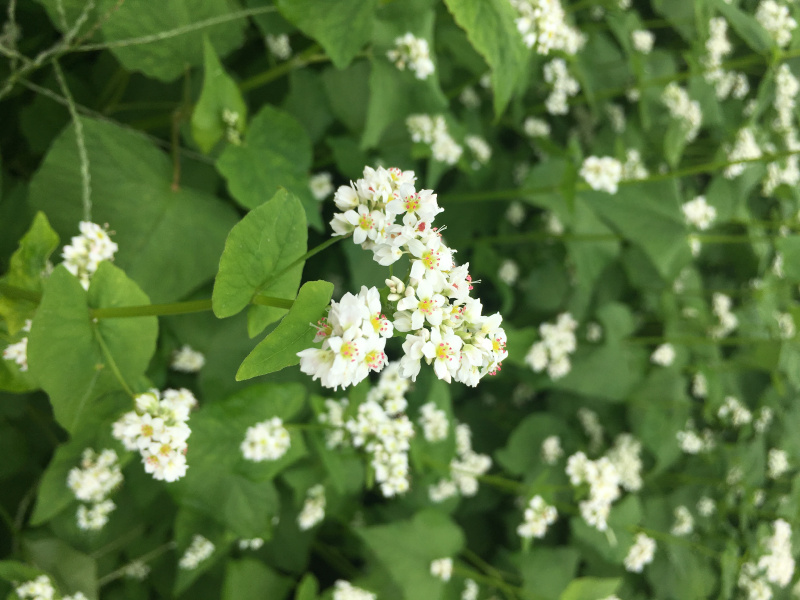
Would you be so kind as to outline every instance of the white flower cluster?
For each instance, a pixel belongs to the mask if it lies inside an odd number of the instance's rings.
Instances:
[[[622,180],[629,181],[633,181],[645,179],[649,177],[649,171],[642,160],[640,152],[634,148],[629,148],[626,152],[626,160],[622,167]]]
[[[762,540],[761,545],[768,551],[759,557],[758,561],[748,561],[742,565],[737,583],[740,588],[744,590],[750,600],[769,600],[773,594],[769,584],[773,584],[780,588],[785,588],[790,583],[794,573],[795,561],[792,555],[791,526],[784,519],[778,519],[773,522],[774,534],[766,539]]]
[[[292,56],[292,50],[289,37],[287,34],[282,34],[276,35],[268,34],[265,38],[266,45],[271,53],[279,60],[286,60]]]
[[[213,553],[215,549],[215,545],[210,540],[199,534],[195,534],[190,544],[179,561],[179,568],[187,570],[192,570],[198,567],[200,563],[208,559]]]
[[[714,293],[712,297],[712,308],[713,312],[719,321],[718,325],[714,326],[710,333],[712,337],[717,338],[725,337],[738,327],[738,319],[735,314],[731,311],[732,301],[730,297],[721,293]]]
[[[115,509],[115,505],[108,497],[114,489],[122,483],[123,479],[116,452],[111,449],[105,449],[99,455],[92,448],[86,448],[82,454],[80,467],[74,467],[68,473],[67,484],[78,500],[92,504],[91,509],[83,504],[79,507],[77,515],[79,528],[86,530],[99,530],[107,523],[109,514]]]
[[[790,42],[792,38],[792,32],[797,26],[796,20],[792,18],[788,7],[774,0],[762,0],[757,8],[755,16],[760,25],[766,30],[778,46],[782,48],[787,46]]]
[[[684,453],[693,455],[710,452],[715,447],[715,443],[713,433],[710,429],[704,429],[702,435],[696,431],[694,423],[691,419],[687,422],[685,429],[676,433],[676,438],[681,449]]]
[[[141,581],[145,579],[150,573],[151,569],[149,565],[140,560],[134,560],[123,567],[124,576]]]
[[[571,369],[570,354],[574,353],[577,347],[577,340],[575,334],[577,323],[570,313],[561,313],[554,323],[542,323],[538,329],[542,339],[532,345],[525,357],[525,362],[536,372],[547,370],[549,376],[553,379],[558,379],[566,375]]]
[[[352,584],[344,580],[337,580],[334,585],[333,600],[377,600],[377,595],[352,585]]]
[[[79,224],[81,235],[73,237],[70,245],[64,246],[62,253],[64,266],[74,275],[79,278],[84,289],[88,289],[91,276],[95,273],[101,261],[106,260],[113,260],[114,255],[118,249],[118,245],[111,240],[106,229],[94,223],[82,220]]]
[[[546,534],[547,528],[557,519],[557,512],[554,506],[547,505],[542,496],[536,495],[529,502],[524,512],[524,521],[517,528],[517,534],[524,539],[541,538]]]
[[[655,36],[650,30],[636,30],[631,33],[631,40],[635,50],[643,54],[649,54],[652,50],[655,40]]]
[[[557,115],[563,115],[568,113],[568,98],[578,94],[580,90],[580,86],[577,80],[570,75],[568,71],[566,62],[560,58],[556,58],[546,64],[543,69],[545,81],[550,85],[552,89],[545,102],[546,109],[550,114]]]
[[[526,135],[532,138],[540,137],[544,138],[549,136],[551,132],[551,127],[545,120],[534,117],[527,117],[523,124],[523,130]]]
[[[430,442],[436,442],[446,439],[449,431],[449,421],[444,410],[438,409],[433,402],[428,402],[420,407],[420,411],[421,415],[418,420],[419,424],[422,426],[425,439]]]
[[[443,209],[438,207],[436,194],[429,190],[414,190],[415,174],[410,171],[365,167],[363,179],[337,190],[334,200],[341,213],[335,214],[331,224],[335,235],[353,235],[353,242],[372,252],[376,262],[388,267],[405,254],[410,255],[411,267],[407,285],[394,276],[386,282],[390,291],[386,301],[396,306],[392,323],[381,314],[381,300],[377,290],[363,288],[358,297],[347,293],[340,303],[332,303],[327,323],[321,327],[316,340],[324,340],[322,349],[313,348],[300,352],[302,370],[329,387],[346,386],[362,380],[370,370],[379,371],[385,363],[385,337],[391,337],[393,330],[406,334],[400,366],[402,376],[415,381],[423,361],[432,364],[437,377],[449,383],[453,379],[474,387],[484,375],[496,373],[507,354],[505,347],[506,340],[500,313],[483,317],[481,302],[470,297],[471,281],[467,265],[455,266],[452,251],[444,243],[440,233],[431,223]]]
[[[492,151],[491,147],[485,139],[476,135],[469,135],[465,137],[465,143],[472,153],[475,159],[472,164],[472,168],[476,170],[488,163],[492,155]]]
[[[121,441],[127,450],[139,450],[146,472],[152,474],[154,479],[172,482],[184,476],[187,469],[186,457],[187,441],[191,431],[187,423],[191,409],[198,403],[189,389],[183,388],[179,390],[168,389],[161,393],[155,389],[136,396],[135,410],[125,414],[113,424],[112,436]]]
[[[170,366],[172,369],[180,372],[191,373],[198,372],[205,365],[205,358],[203,354],[195,350],[188,345],[183,345],[180,349],[176,350],[173,354]]]
[[[13,361],[18,365],[20,371],[24,372],[28,370],[27,351],[28,337],[26,336],[15,343],[7,346],[3,351],[2,356],[4,360]],[[29,332],[32,324],[32,320],[26,320],[22,331]]]
[[[334,192],[334,187],[332,181],[332,175],[328,172],[320,172],[313,175],[309,178],[309,188],[314,198],[318,201],[323,201]]]
[[[717,214],[716,208],[708,204],[705,197],[701,195],[696,197],[692,200],[683,204],[681,208],[684,215],[685,220],[688,225],[693,226],[702,231],[707,230],[716,218]]]
[[[672,344],[668,343],[665,343],[658,346],[652,354],[650,359],[653,364],[665,367],[669,367],[673,363],[676,356],[675,350]]]
[[[614,195],[617,192],[618,186],[623,177],[623,164],[618,160],[611,157],[604,157],[588,156],[583,162],[579,174],[589,185],[593,190],[604,191]]]
[[[244,550],[257,550],[264,546],[264,539],[259,537],[248,539],[239,539],[238,544],[239,549]]]
[[[605,106],[605,110],[612,129],[615,133],[619,134],[623,133],[626,128],[627,124],[624,107],[618,104],[610,103]]]
[[[576,54],[585,44],[586,38],[581,32],[566,21],[566,14],[559,0],[511,0],[511,4],[517,12],[516,25],[526,46],[534,49],[539,55],[548,55],[552,49],[570,55]]]
[[[240,448],[245,459],[255,462],[259,462],[267,460],[274,461],[282,457],[290,449],[291,439],[288,431],[283,425],[283,421],[277,416],[247,428],[244,441],[240,444]]]
[[[559,436],[554,435],[548,437],[543,440],[541,448],[541,454],[543,462],[548,465],[553,465],[564,455],[564,453]]]
[[[645,565],[651,563],[654,557],[656,548],[656,544],[655,540],[640,532],[636,535],[635,540],[624,560],[625,569],[631,572],[641,573]]]
[[[775,82],[776,86],[774,100],[774,105],[777,115],[775,127],[778,131],[785,132],[792,128],[797,95],[800,90],[800,83],[792,72],[790,67],[784,63],[778,67],[775,78]]]
[[[453,562],[451,558],[440,558],[431,562],[430,567],[430,574],[440,579],[445,582],[449,581],[452,575],[453,566]]]
[[[316,484],[307,490],[304,504],[301,511],[298,516],[297,520],[299,528],[304,531],[310,529],[322,521],[325,517],[326,499],[324,486],[321,484]]]
[[[790,470],[788,455],[786,451],[774,448],[769,450],[768,455],[768,476],[772,479],[777,479]]]
[[[727,160],[733,164],[728,165],[724,171],[724,176],[730,180],[742,174],[747,166],[747,161],[757,160],[763,155],[760,147],[751,128],[745,127],[738,131],[733,146],[727,148]]]
[[[463,153],[463,147],[456,142],[450,134],[445,120],[442,115],[433,116],[425,114],[414,114],[406,118],[406,126],[413,142],[423,143],[430,146],[434,160],[450,165],[456,164]]]
[[[694,530],[694,519],[690,511],[686,506],[681,505],[674,508],[674,522],[670,531],[671,534],[679,537],[691,534]]]
[[[607,456],[616,469],[619,475],[620,486],[626,490],[631,492],[640,490],[642,486],[641,469],[642,471],[642,463],[640,455],[641,451],[641,443],[632,435],[628,433],[621,433],[615,440],[614,446],[608,451]]]
[[[664,104],[667,108],[672,118],[681,121],[685,134],[685,139],[687,143],[692,141],[696,138],[702,124],[702,111],[699,102],[691,99],[685,89],[681,87],[675,82],[671,82],[665,88],[662,94],[661,99]]]
[[[478,584],[472,579],[467,578],[464,582],[464,588],[461,595],[461,600],[478,600],[478,598],[480,591]]]
[[[241,116],[239,113],[228,108],[223,108],[221,119],[225,125],[225,137],[228,142],[234,145],[242,145],[240,126]]]
[[[709,517],[715,512],[716,508],[716,504],[714,500],[710,497],[704,496],[699,499],[697,503],[697,509],[699,514],[704,517]]]
[[[55,596],[56,591],[47,575],[40,575],[34,579],[23,583],[15,588],[15,592],[18,597],[23,600],[28,598],[32,600],[53,600]]]
[[[412,33],[409,32],[404,35],[395,39],[395,48],[387,52],[388,59],[393,62],[398,69],[403,70],[407,67],[414,72],[417,79],[424,80],[435,71],[435,65],[431,59],[428,42],[424,39],[415,37]]]
[[[603,444],[604,434],[604,430],[599,420],[597,413],[590,409],[584,407],[578,410],[577,415],[583,429],[590,441],[589,445],[591,452],[597,452]]]
[[[513,286],[516,282],[520,273],[520,269],[516,262],[511,259],[505,259],[498,269],[498,278],[509,286]]]
[[[471,430],[467,424],[460,423],[455,427],[456,447],[456,457],[450,462],[450,477],[441,480],[429,488],[429,497],[435,503],[441,502],[460,493],[463,496],[474,496],[478,490],[478,477],[486,473],[491,467],[491,460],[489,456],[477,453],[472,449],[471,436]]]
[[[732,52],[732,46],[729,41],[727,35],[728,24],[724,17],[714,17],[709,22],[709,38],[705,44],[706,54],[702,59],[705,70],[704,75],[705,81],[714,86],[716,95],[719,100],[723,100],[732,95],[735,99],[742,99],[749,91],[749,83],[746,74],[732,71],[728,71],[723,68],[723,59]]]
[[[594,461],[588,459],[582,451],[570,456],[567,462],[566,471],[573,486],[589,484],[589,498],[579,503],[580,512],[586,523],[600,531],[607,531],[607,521],[612,503],[620,497],[620,475],[612,461],[607,457],[602,457]]]
[[[717,416],[724,421],[729,422],[735,427],[738,428],[750,423],[752,420],[752,414],[735,396],[727,396],[717,412]]]

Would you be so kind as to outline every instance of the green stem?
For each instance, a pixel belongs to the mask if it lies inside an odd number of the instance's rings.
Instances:
[[[97,583],[100,588],[115,580],[120,578],[125,575],[126,571],[130,564],[141,562],[142,563],[146,563],[166,552],[175,548],[176,546],[175,542],[170,541],[135,559],[128,564],[100,578]]]
[[[151,316],[159,316],[185,314],[209,311],[212,307],[211,299],[198,300],[172,303],[134,306],[114,307],[98,308],[90,310],[91,319],[119,318]]]
[[[25,300],[36,303],[41,302],[41,295],[40,293],[28,290],[0,282],[0,295],[5,296],[12,299]]]
[[[344,236],[334,236],[310,250],[273,276],[260,286],[259,290],[267,288],[297,266],[303,263],[310,258],[341,240],[350,237],[350,235]],[[250,302],[257,303],[256,299],[260,297],[265,298],[257,293]]]
[[[92,328],[96,339],[106,360],[114,375],[120,384],[121,386],[130,397],[135,399],[135,395],[125,380],[104,340],[97,327],[93,326]]]

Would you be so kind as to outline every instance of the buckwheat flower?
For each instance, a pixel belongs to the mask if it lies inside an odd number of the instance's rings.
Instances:
[[[687,454],[698,454],[710,451],[715,446],[712,431],[705,429],[701,435],[695,430],[693,421],[689,420],[686,425],[686,429],[676,433],[676,438],[682,451]]]
[[[243,539],[239,540],[238,545],[239,549],[244,550],[257,550],[261,548],[264,544],[263,538],[256,537],[251,539]]]
[[[642,533],[638,533],[633,544],[624,560],[625,569],[631,572],[641,573],[645,565],[651,563],[654,557],[656,546],[656,541]]]
[[[796,98],[800,89],[800,82],[794,75],[788,64],[785,63],[780,65],[777,69],[775,77],[775,83],[776,87],[773,105],[778,115],[776,124],[779,131],[786,132],[792,129],[792,125],[794,118],[794,110],[796,103]]]
[[[716,209],[707,203],[705,196],[700,195],[696,197],[692,200],[683,204],[682,209],[686,223],[697,228],[702,231],[707,230],[716,218],[717,214]]]
[[[205,365],[205,358],[203,354],[193,349],[188,345],[184,345],[178,350],[174,352],[170,366],[174,370],[189,373],[194,373],[199,371]]]
[[[554,506],[547,505],[541,496],[535,495],[529,502],[524,513],[524,521],[517,528],[517,534],[524,539],[541,538],[546,534],[547,528],[557,519],[557,512]]]
[[[285,34],[274,35],[268,34],[265,38],[266,43],[269,50],[278,60],[286,60],[291,57],[292,51],[289,36]]]
[[[456,496],[459,492],[458,487],[455,482],[450,479],[443,479],[433,485],[429,486],[428,492],[430,500],[435,503],[440,503],[452,497]]]
[[[73,594],[69,595],[62,596],[61,600],[88,600],[87,596],[83,593],[79,591]]]
[[[337,580],[334,585],[333,592],[333,600],[377,600],[377,595],[357,587],[344,580]]]
[[[479,586],[474,580],[467,578],[464,583],[464,588],[461,595],[461,600],[478,600],[479,590]]]
[[[603,328],[599,323],[595,322],[589,322],[586,327],[586,340],[592,343],[597,343],[602,339],[603,335]]]
[[[523,130],[526,135],[532,138],[536,138],[543,137],[541,138],[549,137],[551,132],[550,125],[545,120],[534,117],[527,117],[523,124]]]
[[[642,485],[641,471],[642,467],[642,462],[640,457],[641,449],[641,443],[628,433],[624,433],[617,436],[614,446],[607,454],[608,459],[612,462],[619,475],[620,482],[620,486],[629,491],[637,491],[641,489]]]
[[[524,206],[519,202],[512,202],[506,211],[505,216],[508,221],[515,227],[517,227],[522,224],[526,216],[526,212]]]
[[[542,461],[549,465],[553,465],[563,456],[564,452],[561,446],[561,442],[559,437],[555,435],[547,437],[542,443],[541,450]]]
[[[543,72],[544,78],[547,83],[551,85],[551,92],[545,102],[545,107],[550,114],[557,115],[567,114],[568,110],[568,98],[577,95],[580,90],[580,86],[577,80],[570,75],[568,71],[566,62],[562,58],[557,58],[545,64]]]
[[[465,137],[464,141],[472,153],[476,160],[473,162],[472,167],[477,170],[480,166],[488,163],[491,158],[492,154],[491,148],[484,138],[474,135],[470,135]]]
[[[585,37],[582,33],[567,22],[566,14],[559,0],[511,0],[511,4],[517,14],[515,21],[518,30],[526,46],[533,49],[540,55],[548,55],[552,49],[570,55],[576,54],[585,44]]]
[[[101,530],[108,522],[110,513],[114,511],[116,507],[115,503],[110,500],[104,500],[89,506],[81,504],[77,509],[76,516],[78,527],[83,530]]]
[[[481,98],[473,87],[468,86],[463,89],[459,96],[459,100],[467,109],[474,110],[480,107],[481,103]]]
[[[657,347],[655,351],[652,354],[650,359],[652,363],[660,366],[667,367],[671,366],[676,356],[676,353],[673,346],[667,342]]]
[[[729,179],[733,179],[743,173],[746,167],[748,162],[761,157],[762,153],[760,146],[756,140],[753,130],[746,126],[738,131],[733,147],[729,147],[727,154],[728,161],[735,163],[728,165],[724,171],[724,176]],[[734,162],[736,161],[747,161],[745,162]]]
[[[735,427],[740,427],[752,421],[752,413],[738,399],[733,396],[727,396],[722,405],[718,410],[717,414],[719,418],[730,422]]]
[[[719,293],[715,293],[712,297],[712,311],[719,320],[719,324],[712,328],[711,332],[711,336],[717,338],[721,338],[726,336],[738,327],[738,319],[735,314],[731,311],[732,301],[730,297],[724,294]]]
[[[56,591],[47,575],[40,575],[34,579],[23,583],[15,588],[16,595],[21,599],[31,598],[33,600],[53,600]]]
[[[430,574],[438,578],[445,582],[449,581],[451,577],[453,568],[453,562],[451,558],[440,558],[442,559],[437,559],[431,562],[430,567]]]
[[[650,31],[646,30],[636,30],[631,33],[632,44],[635,50],[643,54],[649,54],[652,50],[654,44],[655,38],[654,34]]]
[[[323,485],[318,484],[313,486],[307,491],[305,501],[302,509],[297,518],[299,528],[304,531],[310,529],[319,523],[324,519],[326,505],[325,490]]]
[[[708,385],[706,377],[703,373],[698,372],[694,376],[692,380],[692,395],[698,398],[706,398],[708,394]]]
[[[429,402],[420,407],[420,411],[421,415],[418,420],[423,429],[425,439],[430,442],[435,442],[443,440],[447,438],[449,431],[449,421],[444,410],[438,409],[434,403]]]
[[[702,123],[702,111],[699,102],[691,99],[685,89],[680,87],[677,83],[672,82],[666,86],[661,98],[662,101],[667,108],[672,118],[681,122],[685,132],[685,139],[687,143],[692,141],[696,138]]]
[[[737,586],[745,592],[747,600],[770,600],[773,596],[773,592],[768,582],[761,569],[753,561],[749,561],[742,564],[737,581]]]
[[[27,353],[27,349],[28,337],[23,337],[16,343],[8,345],[3,351],[2,355],[4,360],[13,361],[18,365],[20,371],[24,372],[28,370]]]
[[[774,415],[773,411],[770,407],[764,406],[759,411],[758,416],[754,422],[754,429],[759,433],[764,433],[769,427],[772,422]]]
[[[762,0],[756,10],[755,17],[758,22],[768,33],[778,46],[782,48],[787,46],[790,42],[792,38],[792,32],[797,26],[796,20],[791,15],[789,7],[778,3],[776,0]]]
[[[425,39],[415,37],[412,33],[409,32],[404,35],[395,39],[395,48],[387,52],[387,56],[395,65],[399,69],[404,71],[407,67],[414,72],[417,79],[424,80],[435,71],[435,67],[430,55],[428,43]]]
[[[694,530],[694,519],[690,512],[686,506],[681,505],[674,509],[674,522],[670,531],[673,536],[685,536],[691,534]]]
[[[313,175],[309,178],[309,188],[314,198],[318,201],[323,201],[335,191],[332,182],[332,175],[328,172],[320,172]]]
[[[561,378],[569,372],[571,365],[568,357],[576,350],[577,340],[575,334],[577,323],[569,313],[562,313],[557,318],[555,323],[545,323],[539,326],[539,330],[542,340],[533,344],[525,358],[525,362],[537,373],[547,369],[549,376],[553,379]]]
[[[783,450],[773,448],[769,450],[768,457],[768,476],[773,479],[778,479],[784,474],[789,471],[790,467],[788,459],[788,454]]]
[[[516,282],[519,276],[519,268],[515,261],[506,258],[501,264],[498,270],[498,276],[502,281],[508,285],[513,286]]]
[[[430,144],[433,142],[435,126],[435,121],[430,115],[424,114],[414,114],[406,118],[406,126],[413,142],[420,142]]]
[[[267,460],[276,460],[282,457],[290,448],[291,440],[288,430],[283,425],[283,421],[277,416],[247,428],[245,438],[240,447],[245,459],[255,462],[261,462]]]
[[[179,561],[179,568],[187,570],[193,570],[212,555],[215,549],[215,545],[205,537],[199,534],[195,534],[190,544]]]
[[[88,221],[80,221],[79,226],[81,234],[72,238],[70,245],[64,246],[62,253],[64,266],[74,275],[80,279],[81,284],[84,289],[88,289],[91,276],[96,272],[100,262],[106,260],[111,261],[119,246],[111,241],[107,229]]]
[[[697,505],[697,509],[699,514],[704,517],[709,517],[715,512],[716,508],[716,504],[713,499],[706,496],[699,498]]]
[[[151,569],[147,564],[139,560],[136,560],[123,567],[125,577],[142,581],[149,575]]]
[[[622,178],[622,164],[617,160],[611,157],[602,157],[590,156],[584,160],[580,172],[581,177],[587,182],[592,189],[607,192],[614,195],[617,191],[619,182]]]

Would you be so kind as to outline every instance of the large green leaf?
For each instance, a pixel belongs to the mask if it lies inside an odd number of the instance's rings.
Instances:
[[[147,0],[127,0],[121,4],[116,0],[99,0],[98,13],[109,16],[101,26],[102,35],[119,61],[129,70],[138,70],[151,77],[165,81],[170,81],[182,75],[189,66],[201,64],[203,59],[203,36],[207,35],[219,55],[225,55],[242,44],[245,18],[225,19],[231,12],[241,7],[236,0],[173,0],[156,8]],[[202,25],[198,24],[215,18],[214,24]]]
[[[235,212],[210,195],[184,187],[172,189],[172,165],[168,157],[143,136],[109,123],[90,119],[82,119],[91,182],[92,218],[96,223],[108,223],[119,248],[114,260],[156,303],[178,299],[214,276],[227,231],[238,221]],[[83,218],[82,201],[82,183],[74,127],[69,127],[55,140],[42,165],[31,181],[30,201],[33,206],[44,211],[63,240],[78,233],[78,222]]]
[[[223,111],[228,110],[238,115],[237,130],[242,133],[245,128],[247,113],[247,107],[241,94],[236,84],[226,72],[221,64],[211,43],[206,36],[204,40],[204,76],[202,92],[192,113],[191,126],[194,139],[203,152],[208,153],[225,134],[228,126],[223,120]]]
[[[576,549],[567,547],[545,548],[533,548],[529,552],[521,554],[519,558],[519,569],[523,578],[525,590],[543,600],[559,600],[562,594],[575,576],[580,559],[580,554]]]
[[[57,420],[68,432],[75,432],[89,412],[95,410],[94,401],[103,393],[123,387],[115,372],[130,386],[141,378],[155,350],[158,328],[156,317],[91,320],[89,308],[114,307],[148,304],[150,299],[121,270],[104,261],[93,276],[88,294],[78,280],[63,267],[56,268],[48,281],[29,336],[28,355],[30,371],[48,394]]]
[[[270,200],[251,211],[232,229],[226,241],[214,287],[212,299],[214,312],[220,318],[232,316],[247,306],[256,293],[292,300],[298,291],[304,264],[299,264],[280,277],[274,278],[306,252],[307,244],[307,232],[304,209],[295,195],[280,189]],[[270,307],[252,307],[250,318],[250,336],[258,333],[285,313],[285,309]]]
[[[584,577],[572,581],[561,595],[559,600],[599,600],[610,596],[616,592],[621,582],[620,578],[608,578]]]
[[[244,361],[237,372],[236,379],[243,380],[273,372],[299,363],[298,352],[311,347],[316,333],[311,324],[317,322],[323,315],[325,309],[328,305],[333,291],[333,284],[323,281],[312,281],[304,284],[300,289],[292,307],[287,315],[272,332],[257,345]]]
[[[328,0],[322,9],[317,0],[278,0],[277,4],[281,14],[307,35],[318,41],[337,68],[342,69],[346,67],[365,44],[369,41],[372,31],[376,0]]]
[[[471,44],[485,59],[492,71],[492,82],[494,93],[494,109],[497,117],[503,112],[511,97],[526,63],[525,50],[521,37],[515,25],[515,12],[507,0],[444,0],[459,27],[465,30]]]
[[[65,595],[81,592],[90,600],[96,600],[98,596],[97,567],[96,560],[91,557],[76,550],[57,538],[46,538],[24,541],[25,553],[33,564],[52,575],[61,590]]]
[[[264,565],[261,561],[251,558],[245,558],[239,560],[229,561],[226,566],[225,578],[223,587],[222,600],[261,600],[265,598],[286,598],[294,583],[288,578],[280,575],[275,571]]]

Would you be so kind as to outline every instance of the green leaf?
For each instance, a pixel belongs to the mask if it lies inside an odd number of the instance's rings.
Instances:
[[[722,0],[715,0],[713,3],[716,9],[729,21],[731,26],[747,45],[753,50],[759,54],[768,55],[775,44],[767,32],[753,16],[749,15],[737,7]]]
[[[616,592],[621,583],[621,578],[608,578],[584,577],[572,581],[561,595],[559,600],[598,600],[610,596]]]
[[[494,110],[497,117],[503,112],[512,95],[526,63],[526,54],[522,39],[515,25],[515,14],[511,4],[503,0],[445,0],[445,4],[459,26],[465,30],[471,44],[485,59],[492,71],[492,82],[494,93]]]
[[[303,208],[296,196],[280,189],[270,200],[248,213],[231,231],[226,241],[213,291],[212,302],[215,315],[220,318],[232,316],[246,307],[257,293],[280,298],[291,299],[296,295],[302,275],[303,263],[297,265],[280,277],[274,278],[307,251],[307,230]],[[258,307],[258,327],[251,327],[251,335],[255,335],[284,314],[286,309],[271,307]]]
[[[68,432],[75,432],[88,412],[95,410],[94,400],[103,393],[123,387],[115,375],[116,369],[128,386],[142,377],[155,350],[158,328],[157,317],[143,317],[123,319],[104,319],[93,323],[89,313],[90,308],[129,306],[149,304],[149,299],[121,270],[103,261],[92,279],[88,293],[84,291],[78,279],[61,266],[57,267],[48,281],[29,336],[28,357],[31,373],[49,395],[56,419]]]
[[[496,460],[512,475],[524,475],[537,467],[541,465],[541,446],[544,439],[552,435],[558,435],[563,439],[568,436],[569,430],[563,420],[554,415],[538,413],[528,416],[515,428],[509,438],[505,447],[495,452]]]
[[[54,538],[32,540],[24,540],[25,553],[33,564],[50,574],[57,583],[63,594],[71,594],[81,592],[91,600],[96,600],[98,596],[97,567],[96,561],[88,555],[79,552],[62,541]]]
[[[225,578],[223,586],[222,600],[262,600],[266,598],[285,598],[292,586],[292,581],[286,577],[280,575],[257,560],[249,558],[239,560],[229,561],[226,566]]]
[[[13,584],[32,580],[42,574],[42,570],[27,564],[15,561],[8,560],[0,561],[0,579]]]
[[[223,56],[241,45],[246,22],[244,18],[225,18],[240,6],[236,0],[171,0],[169,5],[156,10],[148,0],[127,0],[123,3],[113,0],[99,0],[98,14],[109,16],[102,23],[101,31],[113,54],[129,70],[142,71],[145,75],[164,81],[171,81],[184,74],[188,66],[201,64],[203,59],[203,37],[207,36],[219,55]],[[203,26],[198,23],[214,19],[216,24]]]
[[[372,31],[376,0],[327,0],[323,9],[317,0],[278,0],[277,5],[281,14],[299,28],[302,32],[319,42],[337,69],[346,68],[363,46],[369,41]]]
[[[171,160],[147,139],[139,134],[109,123],[90,119],[82,119],[91,183],[92,219],[97,223],[108,223],[113,234],[112,239],[120,246],[114,261],[156,302],[168,302],[180,298],[212,278],[216,272],[225,237],[238,218],[234,210],[210,195],[187,188],[172,189],[173,170]],[[82,183],[74,129],[72,125],[57,138],[31,182],[29,199],[32,206],[45,212],[55,229],[64,240],[78,234],[78,222],[83,218]]]
[[[319,589],[319,585],[315,576],[311,573],[307,573],[301,581],[296,590],[294,600],[316,600]]]
[[[247,114],[247,106],[236,84],[226,72],[208,38],[204,36],[204,76],[202,92],[194,108],[191,121],[192,133],[195,141],[204,153],[208,153],[226,133],[227,125],[223,120],[223,113],[226,109],[237,114],[238,118],[236,129],[242,134],[245,129]]]
[[[312,281],[304,284],[300,289],[292,307],[287,315],[271,333],[259,343],[243,362],[236,376],[236,380],[243,380],[273,372],[299,363],[298,352],[311,347],[315,336],[315,331],[311,325],[320,319],[329,303],[333,290],[333,284],[323,281]]]
[[[355,531],[388,571],[395,583],[403,590],[405,599],[440,598],[445,584],[430,573],[430,563],[437,559],[457,556],[464,544],[464,536],[460,528],[451,521],[444,513],[430,509],[425,509],[416,513],[411,520],[396,521],[390,524],[371,527]]]
[[[559,600],[561,594],[574,578],[581,557],[579,552],[574,548],[566,547],[549,548],[533,548],[530,552],[522,554],[519,558],[519,568],[524,584],[524,589],[534,596],[543,600]]]

